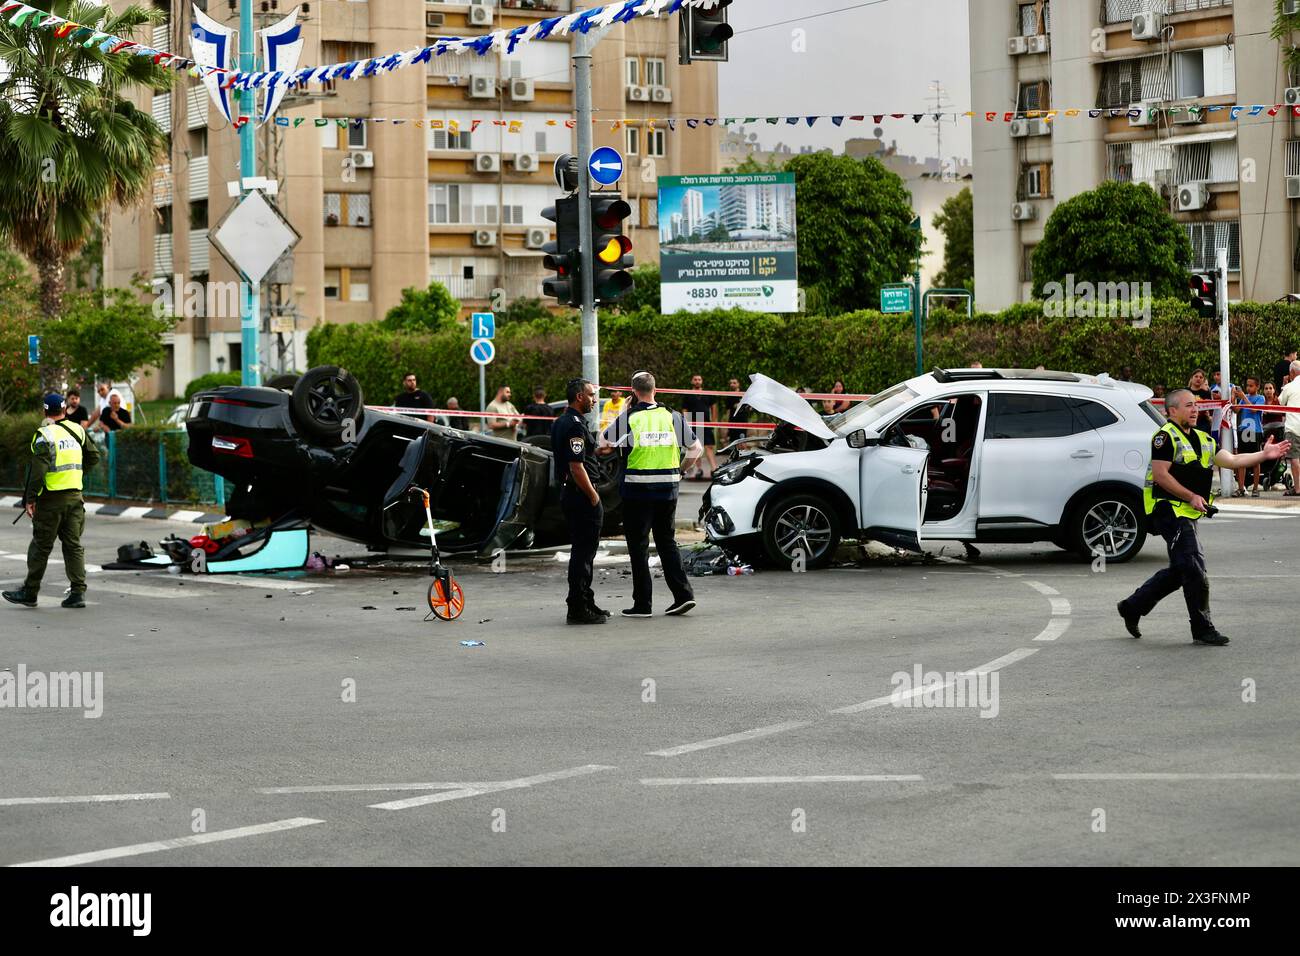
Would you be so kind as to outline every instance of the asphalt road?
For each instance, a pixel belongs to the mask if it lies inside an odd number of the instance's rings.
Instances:
[[[696,579],[700,608],[689,616],[576,628],[563,625],[563,562],[551,556],[509,560],[504,572],[455,561],[469,604],[457,623],[422,622],[426,576],[418,567],[227,580],[95,571],[86,611],[58,609],[62,567],[54,564],[39,610],[0,607],[0,669],[103,672],[102,717],[87,719],[79,709],[0,708],[0,864],[58,861],[124,865],[323,864],[1300,864],[1295,807],[1300,799],[1300,669],[1294,613],[1297,514],[1260,509],[1223,514],[1204,526],[1218,624],[1234,641],[1224,649],[1191,645],[1180,598],[1170,598],[1133,641],[1119,626],[1113,604],[1163,563],[1158,540],[1134,562],[1098,572],[1048,547],[992,547],[972,566],[950,545],[930,563],[878,559],[824,572]],[[922,671],[984,673],[985,707],[894,707],[894,674]],[[118,544],[179,529],[157,521],[90,520],[86,538],[91,562],[111,560]],[[600,566],[598,601],[615,611],[630,604],[626,567],[614,549]],[[20,578],[28,526],[0,526],[0,580]],[[328,540],[325,550],[357,550]]]

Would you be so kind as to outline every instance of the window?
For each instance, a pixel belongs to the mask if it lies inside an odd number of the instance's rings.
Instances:
[[[338,226],[342,221],[342,198],[340,193],[325,193],[323,197],[323,221],[326,226]]]
[[[640,129],[633,127],[628,127],[626,131],[627,139],[626,153],[629,155],[637,155],[640,150],[639,146],[640,142]]]
[[[467,280],[472,280],[475,276],[475,266],[472,264],[464,264],[462,267],[462,277]]]
[[[191,130],[189,134],[189,140],[190,158],[196,158],[204,157],[208,155],[208,131],[206,127]]]
[[[359,124],[354,122],[349,125],[347,132],[347,144],[349,148],[365,148],[367,144],[367,131],[365,123]]]
[[[645,74],[646,84],[650,86],[657,86],[661,87],[666,85],[666,61],[661,58],[647,58],[645,62]]]
[[[1018,111],[1022,112],[1033,111],[1045,111],[1050,109],[1050,83],[1046,81],[1021,83],[1019,90],[1018,103]]]
[[[626,69],[626,81],[628,85],[640,85],[640,67],[639,60],[633,57],[629,57],[625,59]]]
[[[1051,163],[1026,165],[1022,167],[1020,193],[1020,200],[1039,198],[1050,198],[1052,194],[1051,189]]]
[[[1213,270],[1217,262],[1217,249],[1221,247],[1228,248],[1229,271],[1241,271],[1240,234],[1240,222],[1201,222],[1184,224],[1193,247],[1193,258],[1188,271],[1199,272]]]
[[[1098,109],[1127,109],[1144,100],[1167,100],[1172,98],[1173,86],[1163,56],[1156,55],[1103,64],[1102,80],[1096,105]]]
[[[366,227],[372,225],[370,214],[370,194],[359,193],[345,195],[347,210],[347,224],[351,226]]]
[[[208,226],[208,203],[206,199],[204,200],[192,201],[190,204],[190,229],[206,229]]]
[[[658,196],[651,196],[641,198],[641,203],[643,210],[642,221],[646,227],[650,227],[657,228],[659,224],[658,217]]]
[[[472,133],[468,130],[462,130],[458,132],[454,132],[444,129],[431,131],[431,148],[440,150],[447,149],[472,150]]]
[[[338,193],[325,193],[323,197],[323,220],[326,226],[344,225],[362,227],[368,227],[372,225],[370,213],[370,194],[365,193],[342,194]]]
[[[535,151],[539,153],[547,153],[547,135],[545,131],[537,131],[535,135]]]
[[[1221,45],[1207,48],[1174,53],[1172,60],[1174,96],[1180,99],[1192,99],[1235,94],[1235,59],[1232,47]]]
[[[157,207],[158,224],[156,231],[159,234],[169,234],[173,232],[173,225],[172,206],[170,204]]]
[[[349,274],[349,302],[369,302],[370,269],[350,269]]]
[[[1021,281],[1032,283],[1034,278],[1033,271],[1033,258],[1036,248],[1033,244],[1022,247],[1021,276]]]
[[[1100,429],[1115,423],[1120,419],[1106,407],[1095,402],[1079,398],[1069,398],[1068,403],[1072,408],[1076,417],[1076,432],[1088,429]]]
[[[1023,394],[995,393],[991,395],[990,420],[986,436],[988,440],[1052,438],[1069,436],[1075,432],[1074,415],[1064,399],[1058,396]]]
[[[1178,146],[1173,150],[1175,183],[1181,184],[1193,182],[1220,183],[1236,183],[1239,175],[1237,144],[1232,139],[1213,142],[1197,143]]]
[[[325,269],[323,272],[323,295],[326,300],[338,300],[340,297],[340,269]]]
[[[1036,2],[1019,3],[1019,19],[1021,35],[1032,36],[1046,34],[1051,32],[1050,10],[1050,2],[1043,2],[1042,24],[1039,23]]]
[[[666,146],[665,131],[660,129],[646,131],[646,152],[648,156],[655,157],[664,157],[666,154],[665,150]]]

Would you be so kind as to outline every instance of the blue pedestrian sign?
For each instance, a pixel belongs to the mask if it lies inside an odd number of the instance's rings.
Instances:
[[[491,340],[483,339],[478,339],[473,342],[471,346],[470,355],[474,362],[481,366],[485,366],[493,361],[495,356],[495,346]]]
[[[472,339],[493,339],[495,335],[495,315],[491,312],[485,313],[473,313],[471,319]]]
[[[28,362],[32,365],[37,365],[40,361],[40,335],[28,335]]]
[[[624,168],[623,158],[615,149],[608,147],[600,147],[591,154],[589,161],[589,170],[591,177],[596,183],[606,186],[614,184],[622,177]]]

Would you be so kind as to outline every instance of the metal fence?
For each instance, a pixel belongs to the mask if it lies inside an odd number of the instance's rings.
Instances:
[[[84,494],[89,497],[102,497],[162,504],[213,504],[224,507],[226,491],[222,477],[194,467],[189,463],[186,452],[188,434],[180,430],[141,429],[137,431],[108,433],[99,447],[101,455],[99,465],[83,474]],[[6,460],[0,464],[0,490],[22,491],[28,462],[24,456],[5,456]]]

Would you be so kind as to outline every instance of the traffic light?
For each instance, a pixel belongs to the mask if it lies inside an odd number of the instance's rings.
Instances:
[[[592,260],[594,281],[594,298],[596,304],[612,303],[633,287],[633,279],[627,270],[634,264],[631,240],[623,234],[623,223],[631,214],[631,207],[619,193],[592,193],[591,198],[591,214],[593,246]]]
[[[1217,296],[1217,284],[1215,274],[1194,274],[1189,279],[1192,308],[1199,317],[1211,319],[1217,319],[1219,315]]]
[[[561,303],[576,307],[581,305],[582,294],[580,277],[581,273],[580,230],[577,196],[566,196],[557,200],[556,205],[543,210],[543,217],[556,224],[556,240],[545,244],[542,249],[546,254],[543,260],[544,267],[555,272],[555,276],[546,278],[543,282],[543,294],[558,299]]]
[[[687,66],[694,60],[727,62],[728,58],[728,41],[735,34],[728,22],[727,9],[733,0],[719,0],[712,8],[691,7],[687,9],[682,19],[682,31],[680,63]]]

